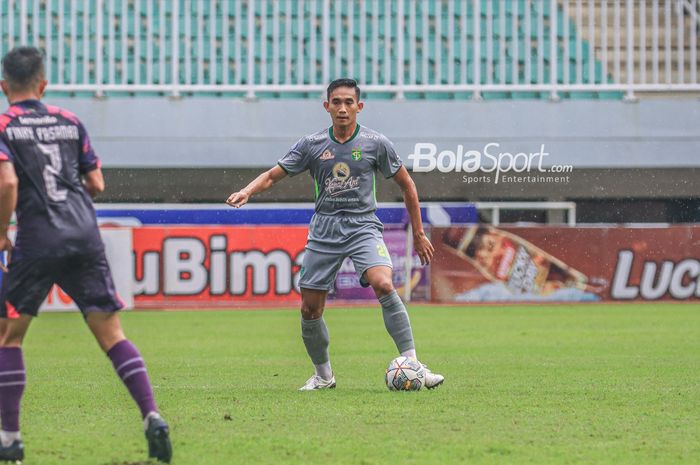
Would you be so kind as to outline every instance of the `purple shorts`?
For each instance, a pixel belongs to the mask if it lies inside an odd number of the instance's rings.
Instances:
[[[18,313],[37,316],[39,308],[54,284],[59,285],[63,291],[71,297],[84,315],[90,312],[114,312],[125,306],[117,294],[109,266],[104,252],[75,255],[63,257],[37,258],[22,258],[9,264],[8,273],[3,275],[0,296],[0,318],[16,317]]]

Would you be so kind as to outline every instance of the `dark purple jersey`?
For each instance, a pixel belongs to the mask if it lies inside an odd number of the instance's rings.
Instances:
[[[46,105],[36,100],[27,100],[12,105],[0,118],[0,161],[13,162],[19,180],[17,208],[17,234],[13,259],[48,257],[57,257],[101,251],[104,247],[101,240],[91,199],[82,184],[81,175],[98,168],[100,163],[92,148],[84,127],[75,115],[58,107]]]

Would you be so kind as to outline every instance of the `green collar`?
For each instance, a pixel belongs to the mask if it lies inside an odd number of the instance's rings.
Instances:
[[[359,132],[360,128],[360,125],[356,123],[356,127],[352,135],[348,140],[343,143],[339,142],[335,137],[333,133],[333,126],[329,127],[328,131],[329,133],[330,138],[335,142],[341,145],[351,141],[356,137]]]

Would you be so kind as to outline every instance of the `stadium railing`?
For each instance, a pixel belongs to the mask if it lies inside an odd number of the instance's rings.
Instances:
[[[500,225],[500,212],[504,210],[515,210],[519,211],[526,210],[534,210],[550,212],[566,212],[566,224],[569,226],[576,226],[576,202],[546,202],[475,202],[476,209],[481,211],[486,210],[490,212],[490,223],[494,226]],[[547,216],[551,220],[552,216]]]
[[[367,92],[378,98],[633,98],[636,92],[699,92],[697,38],[700,21],[699,0],[350,0],[341,2],[328,0],[0,0],[0,51],[4,53],[15,45],[32,44],[46,49],[51,91],[101,96],[151,93],[178,96],[185,94],[275,98],[317,96],[334,77],[349,76],[357,78]]]

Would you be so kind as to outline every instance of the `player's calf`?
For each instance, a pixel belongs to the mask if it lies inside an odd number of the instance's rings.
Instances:
[[[2,427],[0,434],[0,461],[17,461],[23,459],[24,452],[19,430],[20,403],[25,388],[26,376],[21,347],[0,347],[0,412]]]
[[[390,335],[394,341],[399,352],[403,355],[409,355],[415,357],[415,347],[413,335],[408,314],[404,305],[396,291],[391,292],[393,293],[380,297],[379,301],[382,307],[382,312],[386,330]]]
[[[327,385],[326,381],[333,378],[329,355],[329,347],[330,337],[323,317],[313,320],[301,319],[302,338],[308,354],[315,368],[315,375],[319,380],[324,381],[315,384],[322,385]],[[311,380],[304,385],[306,387]],[[310,390],[302,388],[301,390]],[[333,386],[335,384],[333,379]]]
[[[118,343],[106,353],[111,360],[117,374],[122,380],[134,400],[138,405],[144,419],[145,433],[148,444],[149,456],[162,462],[169,463],[172,456],[172,448],[169,436],[169,427],[158,412],[144,361],[136,347],[129,340],[125,339]]]
[[[143,419],[151,412],[157,411],[151,386],[146,369],[144,361],[136,347],[129,340],[125,339],[118,343],[107,352],[108,357],[110,358],[117,374],[122,380],[134,400],[139,405]]]

